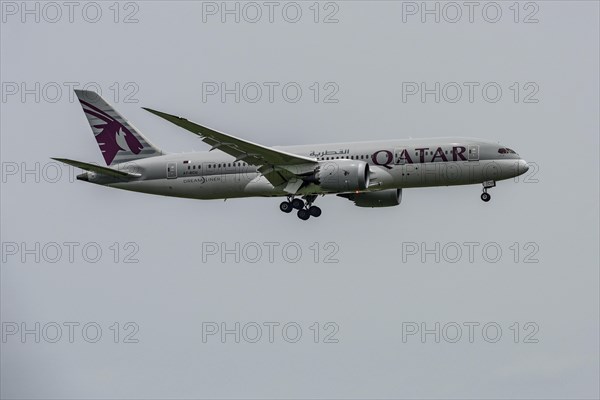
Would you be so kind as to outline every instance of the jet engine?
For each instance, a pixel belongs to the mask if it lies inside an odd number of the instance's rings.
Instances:
[[[396,206],[401,203],[402,195],[402,189],[388,189],[384,190],[371,192],[341,195],[339,196],[345,197],[351,200],[359,207],[385,207]]]
[[[306,182],[314,183],[321,186],[324,191],[330,192],[358,191],[367,189],[369,185],[370,173],[369,166],[366,162],[358,160],[341,159],[337,160],[327,161],[320,162],[313,174],[307,177],[303,178]]]

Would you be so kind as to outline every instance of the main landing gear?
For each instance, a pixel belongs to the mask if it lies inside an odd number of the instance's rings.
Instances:
[[[282,212],[289,213],[294,209],[298,210],[297,215],[301,220],[307,220],[311,217],[318,217],[323,213],[319,207],[312,205],[315,200],[317,196],[315,195],[308,195],[303,197],[307,201],[297,198],[292,197],[294,196],[288,196],[288,200],[281,203],[280,205],[280,209]]]
[[[496,185],[495,181],[487,181],[483,182],[483,193],[481,194],[481,198],[484,202],[488,202],[491,200],[491,196],[487,191],[488,189],[496,186]]]

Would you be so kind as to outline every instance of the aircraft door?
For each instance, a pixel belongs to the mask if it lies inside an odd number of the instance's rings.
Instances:
[[[468,145],[468,160],[471,161],[479,161],[479,145]]]
[[[167,163],[167,179],[173,179],[177,178],[177,170],[176,163],[170,163]]]

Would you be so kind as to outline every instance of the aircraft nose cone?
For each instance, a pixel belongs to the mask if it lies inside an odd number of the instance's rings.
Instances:
[[[518,174],[520,175],[525,173],[529,170],[529,166],[527,162],[525,160],[521,159],[518,163]]]

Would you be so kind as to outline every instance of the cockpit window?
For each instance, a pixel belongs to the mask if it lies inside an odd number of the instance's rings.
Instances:
[[[517,153],[513,150],[508,148],[500,148],[498,151],[498,153],[503,154],[515,154]]]

